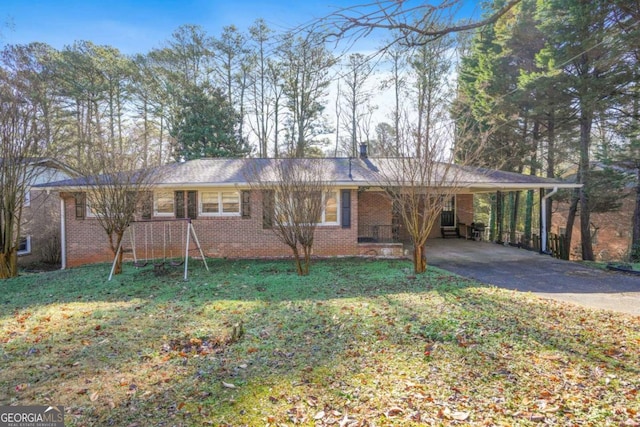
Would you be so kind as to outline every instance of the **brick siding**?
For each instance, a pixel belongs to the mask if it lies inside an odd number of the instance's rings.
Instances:
[[[192,221],[193,227],[206,257],[223,258],[252,258],[291,257],[291,250],[277,238],[271,229],[263,229],[262,191],[251,191],[251,218],[243,218],[239,216],[215,217],[201,217]],[[399,257],[403,256],[402,244],[357,244],[359,224],[378,225],[391,224],[391,202],[383,192],[359,192],[353,188],[351,192],[351,228],[344,228],[340,225],[318,225],[312,255],[321,257],[342,256],[366,256]],[[132,249],[135,245],[136,257],[141,260],[184,257],[185,221],[137,222],[124,236],[125,259],[133,259]],[[95,262],[111,262],[113,258],[105,232],[95,218],[75,219],[75,200],[72,194],[61,194],[65,201],[67,266],[72,267]],[[458,212],[466,212],[473,207],[473,195],[462,195],[458,197]],[[199,256],[196,246],[192,239],[189,251],[189,256]],[[439,235],[439,224],[433,233],[434,237]],[[169,219],[164,216],[153,220]]]
[[[289,247],[282,243],[270,229],[263,229],[262,218],[262,193],[258,191],[251,191],[251,217],[246,219],[239,216],[219,217],[201,217],[192,221],[193,226],[205,256],[212,257],[247,258],[274,257],[287,257],[292,256]],[[96,218],[75,219],[75,200],[71,194],[64,194],[66,219],[67,266],[72,267],[89,263],[113,261],[113,254],[109,247],[107,237]],[[184,252],[185,232],[185,222],[181,221],[138,222],[131,231],[125,233],[123,246],[127,251],[124,258],[130,259],[133,255],[131,241],[133,236],[137,258],[141,259],[182,257]],[[318,226],[313,250],[314,256],[357,256],[359,252],[357,238],[358,203],[352,203],[351,212],[351,228],[344,228],[340,225]],[[199,255],[193,239],[189,251],[190,257]],[[359,193],[355,190],[351,190],[352,200],[356,201]],[[168,219],[155,217],[154,220]]]

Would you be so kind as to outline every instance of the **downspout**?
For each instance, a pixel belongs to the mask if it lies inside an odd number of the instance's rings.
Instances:
[[[65,224],[66,220],[65,209],[65,200],[61,196],[60,201],[60,219],[61,223],[60,224],[61,254],[61,268],[62,270],[66,269],[66,264],[67,260],[66,253],[66,229]]]
[[[547,222],[546,209],[547,199],[549,198],[558,192],[558,187],[554,187],[552,191],[541,198],[541,231],[540,235],[541,243],[541,253],[548,254],[547,241],[548,226],[546,222]]]

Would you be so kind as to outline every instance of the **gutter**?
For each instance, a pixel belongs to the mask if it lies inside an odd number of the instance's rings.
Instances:
[[[549,253],[547,246],[547,239],[548,229],[546,212],[547,200],[549,198],[558,192],[558,188],[556,185],[551,192],[542,197],[541,202],[541,253],[545,254]]]
[[[65,200],[60,196],[60,223],[61,253],[61,268],[62,270],[66,269],[67,258],[66,253],[66,229],[65,224],[66,220],[65,211]]]

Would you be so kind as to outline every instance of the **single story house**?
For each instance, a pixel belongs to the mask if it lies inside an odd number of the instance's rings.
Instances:
[[[124,238],[133,240],[139,258],[177,257],[185,235],[185,228],[179,218],[190,218],[204,254],[210,257],[254,258],[290,256],[290,250],[270,231],[265,193],[250,185],[247,178],[247,169],[266,165],[279,159],[248,159],[205,158],[169,164],[159,168],[161,177],[155,184],[148,213],[140,212],[136,219],[148,218]],[[325,197],[326,208],[315,232],[314,256],[404,256],[403,243],[407,238],[400,220],[380,182],[380,169],[389,165],[389,159],[368,158],[363,152],[359,158],[325,158],[321,160],[331,183],[331,189]],[[84,179],[72,179],[48,185],[60,190],[62,211],[61,216],[63,267],[72,267],[88,263],[112,261],[113,256],[104,233],[82,194],[88,190]],[[446,230],[459,230],[460,224],[469,224],[474,221],[473,193],[517,190],[571,188],[575,186],[561,181],[513,173],[465,167],[455,193],[433,228],[432,237],[438,237]]]

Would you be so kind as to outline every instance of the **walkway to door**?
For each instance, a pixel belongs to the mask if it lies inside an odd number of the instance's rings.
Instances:
[[[427,242],[426,263],[484,283],[507,289],[533,293],[539,296],[574,303],[593,308],[608,309],[640,316],[640,277],[626,274],[595,269],[576,262],[558,260],[538,253],[492,243],[471,241],[460,239],[432,239]]]

